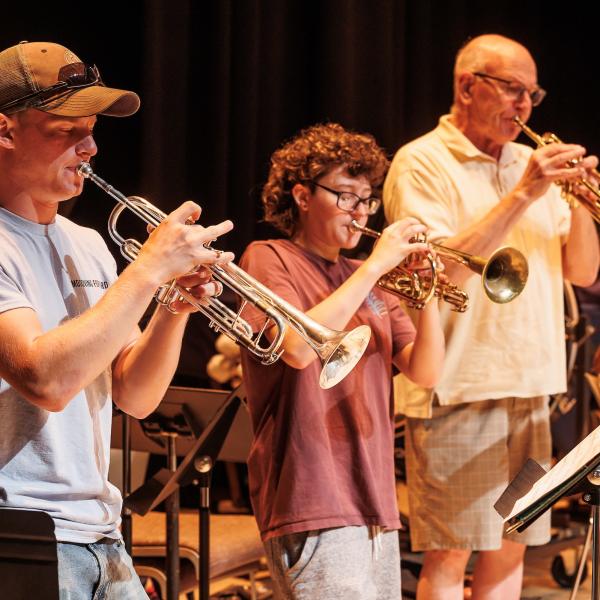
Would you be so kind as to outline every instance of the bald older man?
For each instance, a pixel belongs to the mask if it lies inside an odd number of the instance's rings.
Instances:
[[[447,306],[442,309],[448,356],[440,383],[432,389],[419,388],[400,376],[395,386],[403,412],[408,416],[407,455],[412,547],[427,553],[418,587],[418,599],[462,600],[465,568],[472,550],[479,551],[473,579],[473,599],[518,599],[520,594],[525,545],[545,544],[549,538],[549,515],[542,518],[522,534],[504,537],[501,519],[492,505],[529,456],[548,468],[551,455],[547,395],[566,390],[562,285],[563,276],[582,287],[593,283],[599,264],[598,239],[590,213],[575,204],[570,211],[554,181],[574,180],[598,164],[595,157],[585,157],[585,148],[571,144],[552,144],[536,150],[514,142],[521,131],[512,119],[517,115],[526,122],[546,93],[538,86],[536,64],[525,46],[496,34],[474,38],[458,52],[454,74],[454,98],[451,114],[443,116],[434,130],[402,147],[395,157],[384,186],[384,205],[389,222],[410,215],[418,218],[430,228],[430,239],[471,254],[488,256],[502,244],[518,248],[529,261],[529,280],[523,293],[510,304],[493,304],[482,292],[480,278],[458,264],[446,263],[448,277],[465,288],[471,299],[471,308],[464,314],[450,313]],[[567,161],[582,159],[570,168]]]

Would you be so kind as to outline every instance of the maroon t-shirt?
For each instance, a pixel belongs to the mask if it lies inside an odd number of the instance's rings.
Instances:
[[[414,339],[415,331],[410,319],[403,313],[396,298],[376,288],[372,290],[345,328],[349,330],[364,323],[372,328],[371,340],[361,360],[344,380],[328,390],[319,388],[320,361],[316,360],[302,371],[289,367],[282,359],[269,366],[262,365],[247,352],[242,350],[243,372],[255,438],[248,459],[250,493],[253,507],[263,539],[288,533],[351,525],[379,525],[391,528],[400,528],[395,491],[393,439],[393,408],[391,385],[393,356]],[[305,312],[333,293],[359,266],[361,262],[341,257],[334,263],[306,251],[289,240],[273,240],[252,243],[241,258],[240,267],[289,303]],[[243,315],[255,328],[264,318],[254,309],[245,308]]]

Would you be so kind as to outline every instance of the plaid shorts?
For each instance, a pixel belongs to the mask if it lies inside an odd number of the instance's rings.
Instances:
[[[551,453],[551,441],[549,421],[548,398],[544,396],[526,399],[508,398],[447,406],[434,405],[431,419],[407,418],[406,442],[407,482],[408,486],[411,542],[414,551],[446,549],[496,550],[500,548],[503,535],[503,521],[493,506],[508,484],[516,475],[528,458],[533,458],[546,470],[550,469]],[[506,538],[529,545],[542,545],[550,540],[550,512],[549,510],[523,532],[511,534]]]

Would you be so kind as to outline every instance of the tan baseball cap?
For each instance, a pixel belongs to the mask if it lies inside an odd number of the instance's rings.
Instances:
[[[129,116],[136,112],[141,104],[137,94],[130,91],[106,87],[102,81],[96,67],[86,65],[70,50],[58,44],[46,42],[22,42],[1,52],[0,53],[0,112],[8,114],[31,108],[57,115],[72,117],[81,117],[99,114],[114,116]]]

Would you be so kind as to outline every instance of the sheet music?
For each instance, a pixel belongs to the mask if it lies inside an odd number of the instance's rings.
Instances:
[[[507,522],[563,483],[596,458],[600,457],[600,426],[592,432],[560,461],[545,475],[538,480],[527,494],[517,500],[511,512],[503,521]]]

